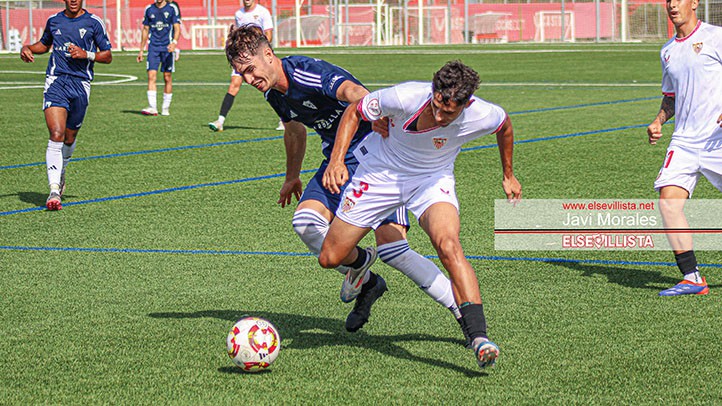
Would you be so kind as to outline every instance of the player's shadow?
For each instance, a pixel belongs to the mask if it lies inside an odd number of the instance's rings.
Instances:
[[[125,114],[132,114],[142,116],[144,116],[140,110],[122,110],[121,112]]]
[[[548,261],[549,264],[561,266],[580,272],[582,276],[590,277],[596,275],[603,275],[607,277],[608,282],[622,286],[640,289],[646,289],[658,291],[669,288],[678,283],[682,279],[681,276],[677,277],[664,276],[661,271],[657,271],[617,267],[606,265],[594,265],[571,262],[558,262]],[[722,286],[722,285],[709,285],[710,288]]]
[[[18,193],[10,194],[0,195],[0,198],[11,197],[17,197],[22,202],[34,205],[35,206],[44,206],[46,201],[47,195],[42,193],[32,192],[16,192]]]
[[[210,317],[232,322],[236,321],[244,315],[252,315],[266,318],[276,325],[283,342],[290,338],[290,344],[284,344],[285,348],[301,349],[314,349],[319,347],[352,346],[376,351],[388,356],[424,363],[431,366],[444,368],[458,372],[471,377],[488,375],[481,371],[467,368],[437,359],[428,358],[415,355],[397,344],[403,342],[415,342],[422,341],[450,343],[456,345],[461,345],[462,341],[453,338],[433,336],[426,334],[374,335],[367,334],[362,330],[355,333],[349,333],[343,330],[343,322],[337,319],[316,317],[302,315],[250,310],[209,310],[186,313],[182,312],[150,313],[149,316],[155,318],[201,318]],[[222,372],[236,372],[236,368],[218,368]]]
[[[224,125],[223,127],[224,131],[233,130],[259,130],[272,131],[275,129],[268,126],[261,127],[255,126],[244,126],[234,125],[228,126],[230,125]],[[278,132],[277,130],[278,135],[283,135],[283,132],[279,130]],[[208,129],[208,125],[207,124],[203,126],[204,128]]]

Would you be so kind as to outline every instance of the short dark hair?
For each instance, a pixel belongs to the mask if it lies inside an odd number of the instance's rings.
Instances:
[[[442,97],[442,102],[447,103],[453,100],[457,105],[467,103],[472,95],[479,87],[480,81],[478,73],[471,68],[457,60],[448,62],[438,71],[434,75],[432,83],[432,90],[436,93],[440,93]]]
[[[253,24],[247,24],[236,27],[231,25],[227,38],[225,48],[226,56],[232,67],[234,63],[239,63],[249,62],[251,57],[257,55],[260,50],[266,47],[272,48],[262,28]]]

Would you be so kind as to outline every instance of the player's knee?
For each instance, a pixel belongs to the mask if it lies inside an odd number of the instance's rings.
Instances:
[[[458,238],[446,237],[442,238],[435,242],[435,247],[440,260],[444,263],[448,261],[456,261],[460,259],[459,257],[463,257],[463,252]]]
[[[328,220],[319,213],[313,210],[307,209],[302,209],[294,213],[292,224],[295,232],[313,254],[317,255],[321,252],[321,248],[325,237],[328,231],[329,225]]]
[[[661,215],[666,218],[683,215],[684,200],[680,199],[667,199],[663,198],[659,200],[659,207]]]
[[[334,253],[331,249],[322,249],[319,255],[318,260],[320,266],[327,269],[335,268],[341,265],[342,258]]]

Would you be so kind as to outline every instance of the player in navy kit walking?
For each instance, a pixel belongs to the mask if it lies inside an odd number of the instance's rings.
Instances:
[[[175,4],[170,4],[163,0],[157,0],[152,4],[146,7],[142,24],[141,41],[137,62],[142,62],[144,46],[148,44],[147,66],[148,84],[147,92],[148,106],[140,112],[145,115],[158,116],[156,97],[157,91],[156,82],[157,72],[160,66],[165,82],[161,114],[165,116],[170,115],[169,110],[172,99],[172,74],[175,70],[175,50],[180,34],[180,22],[179,11]]]
[[[23,61],[29,63],[34,61],[34,55],[46,53],[53,47],[47,69],[43,105],[45,118],[50,135],[46,153],[47,173],[50,189],[46,204],[47,210],[58,210],[62,209],[61,198],[65,188],[65,170],[75,148],[76,137],[83,122],[89,101],[90,91],[90,83],[93,79],[94,62],[109,64],[112,60],[111,47],[104,24],[101,19],[82,8],[83,0],[65,0],[65,10],[50,17],[40,40],[34,44],[23,46],[20,55]]]

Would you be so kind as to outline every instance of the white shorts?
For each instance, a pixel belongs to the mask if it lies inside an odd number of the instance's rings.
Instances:
[[[678,186],[688,191],[691,197],[700,175],[704,175],[716,189],[722,191],[722,149],[710,150],[706,150],[688,147],[672,143],[667,150],[666,155],[659,173],[654,185],[655,190],[658,191],[665,186]]]
[[[371,171],[362,163],[358,168],[350,184],[346,187],[343,198],[336,214],[341,220],[358,227],[375,229],[398,208],[404,205],[419,219],[424,212],[433,204],[443,202],[452,204],[458,210],[459,206],[455,191],[455,180],[452,169],[429,175],[419,176],[411,176],[403,174],[392,174],[387,171]]]

